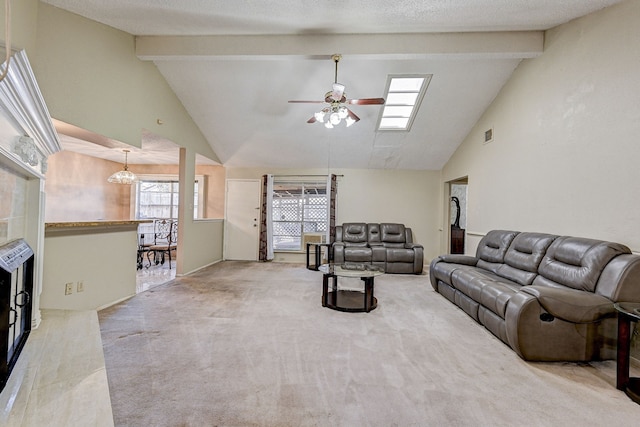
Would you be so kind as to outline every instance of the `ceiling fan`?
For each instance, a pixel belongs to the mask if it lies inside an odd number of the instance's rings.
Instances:
[[[335,78],[332,86],[332,90],[326,93],[324,101],[310,101],[290,100],[289,103],[326,103],[330,105],[315,113],[306,123],[312,123],[319,122],[324,123],[325,127],[332,128],[343,120],[345,121],[347,127],[360,120],[358,116],[345,106],[345,104],[356,105],[381,105],[385,103],[385,98],[379,98],[347,99],[344,91],[346,87],[342,84],[338,83],[337,78],[338,63],[343,56],[335,54],[331,56],[335,64]]]

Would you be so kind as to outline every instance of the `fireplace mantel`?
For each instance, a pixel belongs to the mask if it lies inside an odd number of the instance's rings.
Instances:
[[[20,167],[43,179],[46,172],[46,160],[48,156],[62,150],[59,139],[50,115],[39,88],[25,51],[21,50],[12,56],[9,65],[9,70],[6,76],[0,83],[0,103],[5,117],[19,134],[13,138],[0,138],[0,153],[11,159]],[[6,68],[7,64],[3,63],[1,69]]]

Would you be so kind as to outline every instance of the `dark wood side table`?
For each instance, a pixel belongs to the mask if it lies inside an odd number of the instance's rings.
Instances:
[[[384,268],[370,264],[350,263],[344,264],[325,264],[320,266],[319,269],[323,274],[322,306],[330,308],[335,310],[347,312],[369,312],[377,307],[377,300],[374,296],[374,277],[384,274]],[[363,292],[350,290],[339,290],[337,281],[338,277],[357,278],[361,279],[364,283],[364,288]]]
[[[321,266],[322,252],[322,248],[325,247],[327,248],[327,261],[331,261],[329,256],[331,255],[330,250],[331,244],[327,243],[306,243],[306,268],[311,270],[318,271],[320,264]],[[313,245],[314,249],[314,258],[315,264],[310,264],[310,249]]]
[[[619,302],[614,304],[614,306],[618,312],[618,329],[617,352],[617,376],[616,385],[617,389],[622,390],[636,403],[640,403],[640,378],[630,378],[629,374],[630,358],[631,328],[631,322],[636,322],[640,321],[640,303]]]
[[[464,254],[465,240],[465,229],[455,228],[452,224],[451,229],[451,246],[450,250],[451,254]]]

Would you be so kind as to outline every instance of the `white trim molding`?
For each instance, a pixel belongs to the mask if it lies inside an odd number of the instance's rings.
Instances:
[[[26,52],[22,50],[12,56],[6,78],[0,82],[0,107],[5,111],[6,115],[18,132],[22,134],[13,141],[0,141],[0,150],[40,176],[45,176],[47,165],[46,160],[48,156],[62,150],[58,136],[30,65]],[[1,67],[6,68],[8,64],[4,63]]]

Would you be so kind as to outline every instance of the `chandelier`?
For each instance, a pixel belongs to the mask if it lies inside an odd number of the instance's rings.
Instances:
[[[111,175],[107,180],[109,183],[126,184],[130,185],[139,180],[136,175],[130,171],[128,169],[127,161],[127,157],[129,150],[122,150],[125,154],[125,161],[124,165],[123,170],[117,172]]]

